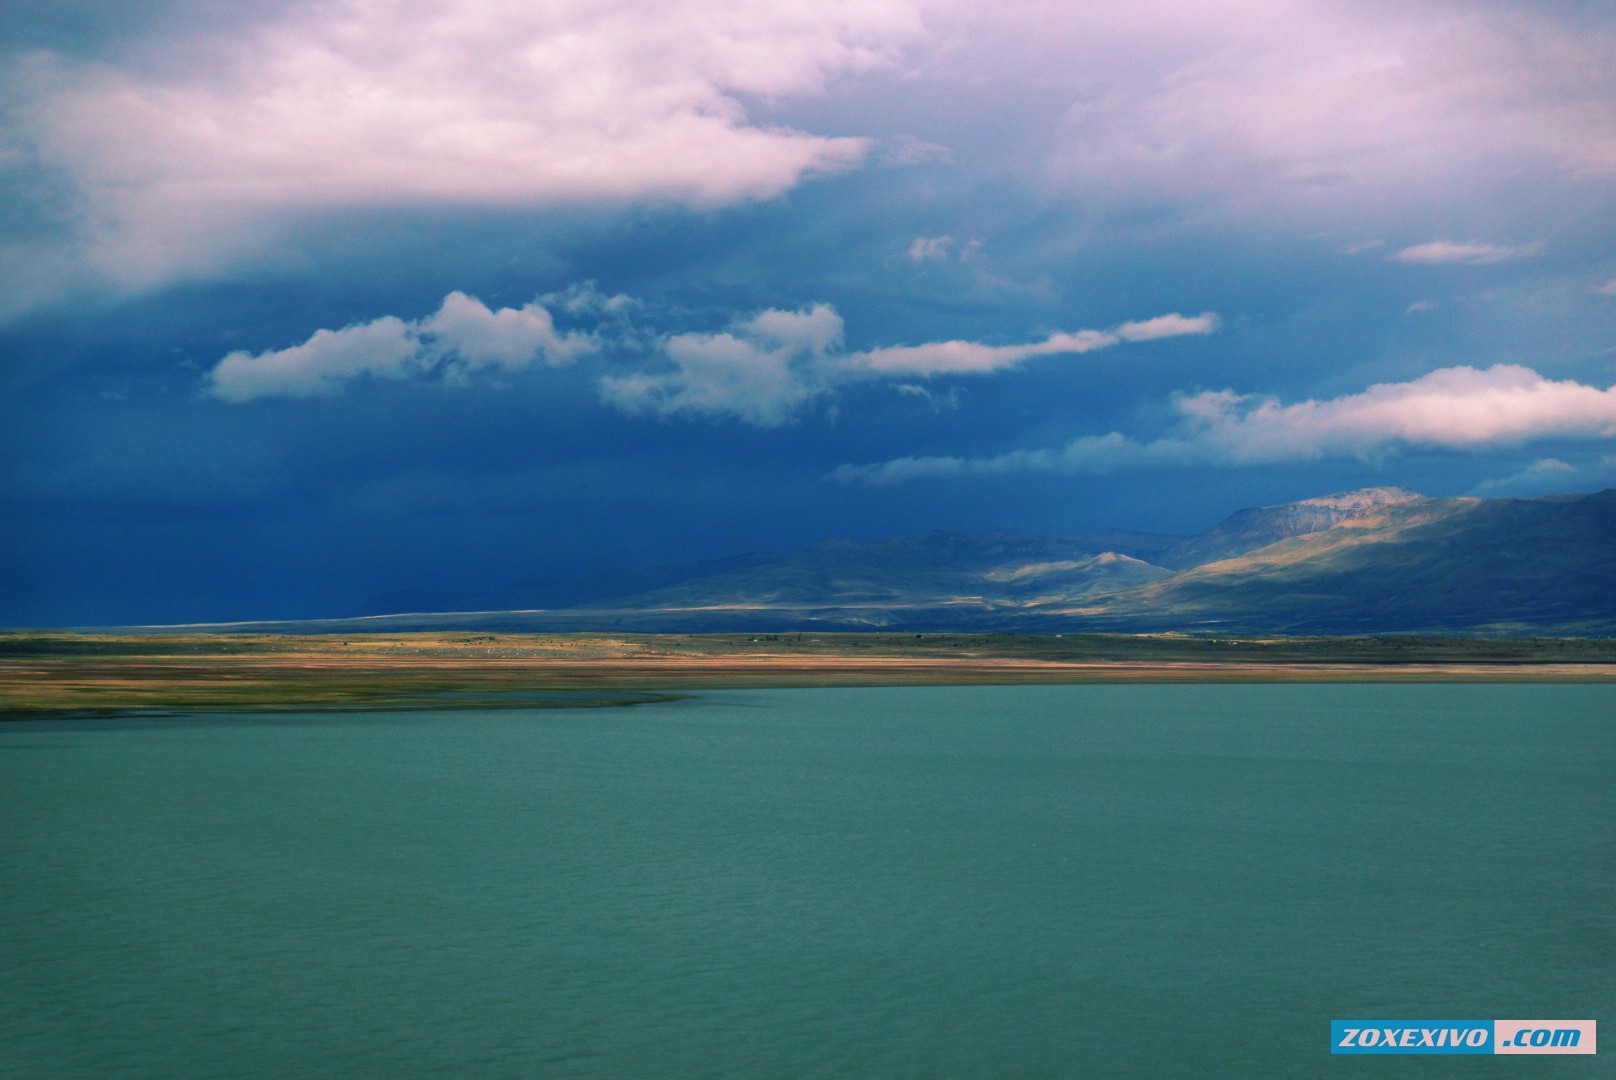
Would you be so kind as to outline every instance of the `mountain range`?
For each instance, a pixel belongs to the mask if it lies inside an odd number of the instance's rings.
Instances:
[[[374,596],[342,624],[375,629],[604,630],[651,632],[823,630],[967,630],[989,632],[1256,632],[1297,634],[1416,633],[1616,635],[1616,490],[1525,499],[1433,498],[1395,487],[1378,487],[1237,512],[1201,534],[1176,537],[1121,529],[1065,536],[946,532],[879,542],[827,541],[784,555],[750,554],[695,564],[604,572],[561,583],[526,582],[489,594],[393,593]]]

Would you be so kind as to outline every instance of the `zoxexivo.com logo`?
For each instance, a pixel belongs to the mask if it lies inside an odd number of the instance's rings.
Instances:
[[[1592,1020],[1335,1020],[1331,1022],[1331,1054],[1596,1054],[1596,1023]]]

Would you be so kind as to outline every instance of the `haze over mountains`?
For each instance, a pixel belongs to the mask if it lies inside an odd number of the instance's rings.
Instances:
[[[551,585],[524,583],[489,595],[397,593],[372,597],[351,621],[320,624],[385,629],[452,627],[510,630],[767,631],[804,629],[959,630],[1010,632],[1157,632],[1616,634],[1616,491],[1524,499],[1433,498],[1386,486],[1237,512],[1199,535],[1184,537],[1119,530],[1064,536],[942,532],[881,542],[826,541],[787,555],[750,554],[692,565],[624,570]]]

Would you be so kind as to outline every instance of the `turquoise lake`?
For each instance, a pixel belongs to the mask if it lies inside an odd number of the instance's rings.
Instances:
[[[1609,1076],[1608,1058],[1332,1058],[1331,1018],[1591,1018],[1616,1025],[1616,685],[1222,685],[836,689],[720,692],[628,708],[216,716],[12,723],[0,731],[0,1077],[1376,1077]]]

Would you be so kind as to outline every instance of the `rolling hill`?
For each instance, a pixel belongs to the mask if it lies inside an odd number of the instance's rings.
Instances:
[[[1434,633],[1611,635],[1616,632],[1616,491],[1526,499],[1431,498],[1385,486],[1237,512],[1201,534],[1184,537],[1118,530],[1066,536],[942,532],[880,542],[828,541],[785,555],[752,554],[698,564],[614,571],[556,584],[526,583],[488,594],[375,596],[357,613],[366,628],[456,627],[511,630],[759,631],[795,629],[972,630],[1004,632],[1154,631],[1310,633]]]

